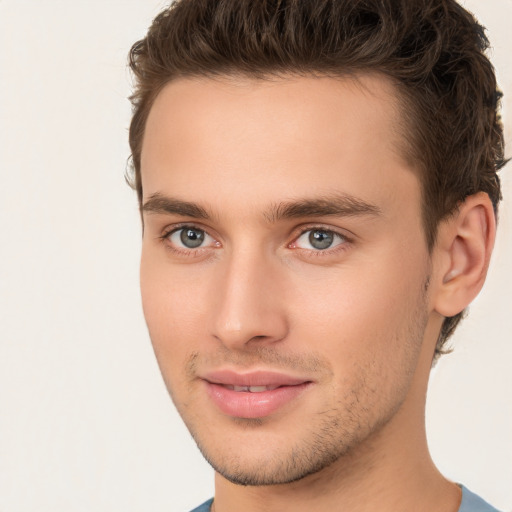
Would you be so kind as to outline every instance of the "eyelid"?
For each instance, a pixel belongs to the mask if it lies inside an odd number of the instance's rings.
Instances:
[[[217,239],[216,235],[211,234],[211,229],[200,224],[195,222],[180,222],[178,223],[174,223],[163,228],[159,237],[159,238],[163,238],[168,236],[172,233],[186,228],[195,229],[199,230],[204,232],[212,238]]]
[[[333,233],[343,238],[348,241],[352,242],[357,237],[353,233],[346,229],[320,223],[312,224],[302,225],[294,229],[291,235],[294,241],[295,240],[304,234],[308,232],[317,230],[322,231]]]

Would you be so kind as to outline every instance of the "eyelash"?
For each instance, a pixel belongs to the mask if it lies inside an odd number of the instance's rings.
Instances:
[[[331,256],[340,252],[347,250],[348,246],[352,245],[353,240],[345,234],[328,227],[320,225],[309,225],[300,229],[293,237],[293,241],[287,244],[287,248],[291,248],[290,246],[295,243],[300,237],[309,232],[318,231],[323,231],[332,234],[342,239],[342,242],[332,248],[327,248],[323,250],[306,249],[298,247],[293,248],[293,250],[308,254],[308,257],[322,257]],[[164,231],[162,235],[157,238],[165,245],[166,249],[177,255],[194,258],[198,256],[210,247],[209,246],[203,247],[183,249],[175,247],[169,241],[169,236],[186,228],[202,231],[213,238],[213,236],[208,234],[207,230],[199,226],[192,224],[183,224],[181,225],[175,225]]]

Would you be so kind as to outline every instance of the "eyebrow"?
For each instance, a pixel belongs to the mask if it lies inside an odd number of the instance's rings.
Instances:
[[[172,214],[185,217],[189,217],[206,220],[210,220],[211,216],[206,209],[195,203],[181,200],[165,196],[159,193],[156,193],[151,195],[147,201],[143,204],[142,211],[147,213],[164,214]]]
[[[339,216],[343,217],[368,216],[379,216],[383,214],[379,207],[354,196],[343,194],[286,201],[271,205],[268,211],[264,213],[265,219],[272,224],[280,220],[307,217]],[[184,201],[157,193],[153,193],[143,205],[142,211],[147,213],[168,214],[205,220],[210,220],[213,216],[203,207],[194,202]]]
[[[327,196],[311,199],[302,199],[284,202],[272,206],[268,213],[265,216],[269,222],[273,223],[283,219],[306,217],[338,216],[343,217],[370,216],[376,217],[382,215],[381,209],[376,205],[367,202],[361,199],[350,195],[342,194]]]

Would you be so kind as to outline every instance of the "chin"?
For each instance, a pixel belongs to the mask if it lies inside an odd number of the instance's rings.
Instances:
[[[286,484],[299,481],[318,473],[333,465],[349,452],[352,446],[360,441],[352,436],[344,440],[327,429],[320,428],[317,432],[306,432],[292,445],[289,438],[277,438],[274,431],[271,436],[257,434],[253,430],[261,425],[262,419],[238,420],[238,423],[244,423],[246,432],[249,436],[233,434],[233,436],[212,436],[216,439],[203,439],[191,430],[192,435],[205,459],[219,475],[236,485],[249,486],[266,486]]]
[[[278,460],[277,457],[271,461],[260,459],[256,461],[240,460],[240,459],[228,461],[225,460],[220,463],[210,459],[207,455],[203,453],[206,459],[218,474],[227,480],[234,484],[244,486],[268,486],[288,484],[302,480],[323,470],[332,465],[338,458],[333,454],[329,454],[325,457],[312,460],[305,460],[292,454],[285,460]]]

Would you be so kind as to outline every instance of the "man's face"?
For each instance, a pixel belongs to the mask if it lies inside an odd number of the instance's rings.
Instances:
[[[403,412],[415,391],[425,331],[432,322],[427,293],[430,264],[421,223],[419,180],[400,156],[396,101],[390,84],[380,77],[360,77],[359,81],[302,77],[270,81],[180,80],[167,85],[157,98],[148,119],[142,153],[142,178],[144,194],[144,229],[141,281],[144,312],[160,369],[175,404],[206,458],[222,476],[242,484],[288,483],[342,461],[344,453],[354,453],[407,420]]]

